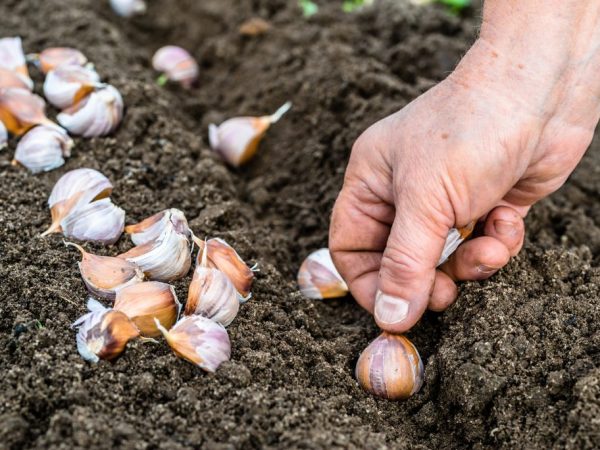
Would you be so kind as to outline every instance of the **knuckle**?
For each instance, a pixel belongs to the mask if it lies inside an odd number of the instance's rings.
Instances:
[[[420,261],[409,253],[400,249],[392,247],[387,247],[383,255],[381,262],[380,274],[382,278],[387,278],[402,283],[411,280],[413,280],[423,274]]]

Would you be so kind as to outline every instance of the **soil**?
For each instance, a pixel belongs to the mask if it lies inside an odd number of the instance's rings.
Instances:
[[[103,79],[121,89],[127,106],[125,121],[113,137],[79,140],[65,167],[37,177],[10,165],[12,149],[0,154],[0,448],[125,448],[129,449],[240,448],[599,448],[600,440],[600,142],[596,139],[580,166],[559,192],[535,206],[527,219],[528,237],[523,253],[488,282],[463,284],[458,302],[444,314],[428,314],[409,334],[421,352],[426,368],[424,389],[406,402],[377,400],[361,390],[352,375],[359,352],[379,333],[371,317],[349,298],[323,302],[303,299],[296,290],[294,275],[305,254],[327,243],[328,219],[354,139],[371,123],[397,110],[445,76],[475,38],[478,12],[457,17],[438,7],[415,8],[404,1],[382,1],[355,14],[342,13],[337,2],[328,2],[315,17],[303,18],[295,0],[150,0],[147,15],[129,20],[117,18],[103,0],[3,0],[0,4],[0,34],[22,36],[28,53],[59,44],[79,48],[94,62]],[[66,171],[79,167],[98,168],[115,183],[113,200],[127,211],[130,224],[167,207],[182,208],[198,236],[221,236],[234,245],[248,262],[260,264],[252,298],[229,328],[233,349],[232,359],[212,376],[175,357],[165,344],[133,343],[117,362],[91,365],[79,358],[70,324],[85,311],[86,292],[77,270],[78,253],[65,247],[60,236],[37,237],[50,221],[46,201],[53,184]],[[244,169],[228,169],[207,147],[207,125],[235,115],[270,113],[287,100],[295,102],[292,111],[269,131],[256,158]],[[199,89],[157,86],[149,61],[155,49],[166,44],[182,45],[193,53],[201,65]],[[240,37],[237,27],[250,17],[262,17],[273,26],[264,36]],[[98,253],[114,255],[132,246],[126,236],[111,248],[87,245]],[[175,284],[179,298],[186,298],[188,278]],[[42,75],[32,70],[39,91]]]

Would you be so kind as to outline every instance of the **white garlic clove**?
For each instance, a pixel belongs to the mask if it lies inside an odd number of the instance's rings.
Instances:
[[[8,137],[8,133],[5,126],[4,126],[3,122],[0,121],[0,150],[7,146]]]
[[[122,119],[123,115],[123,100],[118,90],[108,84],[107,86],[92,93],[73,106],[58,114],[57,118],[58,122],[72,134],[79,135],[86,137],[104,136],[116,130]]]
[[[160,212],[136,224],[125,227],[125,232],[130,234],[132,240],[135,245],[142,245],[155,240],[164,232],[167,227],[173,227],[176,232],[187,237],[191,236],[191,232],[186,218],[183,212],[175,208],[171,208]]]
[[[424,372],[423,363],[417,350],[411,342],[405,336],[389,334],[385,332],[377,338],[361,353],[356,366],[356,377],[362,387],[369,392],[380,397],[392,400],[405,399],[418,392],[423,384]]]
[[[222,363],[229,360],[231,356],[231,345],[226,329],[220,324],[202,316],[187,316],[180,319],[169,331],[156,320],[158,327],[173,350],[178,356],[209,372],[215,372]]]
[[[148,278],[152,280],[168,282],[182,278],[188,273],[191,265],[191,257],[190,244],[186,236],[177,232],[174,227],[166,227],[164,231],[157,239],[135,247],[127,252],[120,255],[117,257],[136,263],[142,270]]]
[[[459,246],[472,232],[474,228],[475,222],[473,222],[465,227],[457,229],[458,228],[452,228],[449,232],[441,255],[437,265],[438,266],[442,265],[456,250]]]
[[[45,125],[40,125],[28,131],[18,143],[14,157],[13,164],[17,163],[23,165],[33,173],[52,170],[64,164],[64,158],[70,156],[71,149],[74,145],[72,140],[65,131],[57,127],[52,127]]]
[[[172,327],[178,318],[181,307],[176,295],[173,287],[165,283],[151,281],[137,284],[121,289],[117,292],[114,309],[122,312],[128,316],[140,331],[141,335],[147,337],[158,337],[161,333],[156,324],[155,319],[168,328]]]
[[[113,244],[118,240],[124,229],[125,213],[122,209],[113,204],[110,198],[104,198],[79,207],[72,211],[60,223],[61,228],[65,237],[72,238],[82,241],[98,242],[107,245]]]
[[[199,70],[197,63],[188,51],[180,47],[170,45],[161,48],[155,53],[152,59],[153,68],[157,71],[163,73],[165,77],[169,80],[180,83],[184,88],[190,88],[197,81]]]
[[[27,86],[30,91],[33,87],[33,83],[29,75],[25,56],[23,52],[21,37],[15,37],[13,38],[4,38],[0,39],[0,68],[15,72]]]
[[[44,124],[52,126],[57,126],[45,116],[45,103],[42,98],[25,89],[17,88],[0,88],[0,119],[10,133],[19,136],[23,134],[31,128],[36,125]]]
[[[79,102],[96,89],[104,86],[100,81],[100,77],[94,70],[74,65],[63,65],[58,68],[50,71],[47,75],[43,86],[44,94],[46,98],[51,104],[60,109],[65,109]]]
[[[278,121],[292,106],[291,102],[288,102],[283,105],[273,114],[269,116],[255,117],[240,117],[229,119],[218,126],[213,124],[209,125],[209,140],[211,148],[220,155],[227,162],[233,166],[237,167],[245,163],[251,159],[257,151],[259,143],[270,126]]]
[[[137,15],[142,14],[146,12],[146,3],[142,0],[110,0],[110,4],[114,12],[118,15],[122,17],[128,18]]]
[[[43,50],[40,54],[27,55],[28,59],[37,63],[44,74],[48,74],[50,71],[62,66],[85,66],[88,61],[86,56],[77,49],[66,47],[54,47]]]
[[[18,73],[11,71],[7,69],[0,68],[0,88],[18,88],[27,90],[31,90],[30,86]]]
[[[88,290],[94,297],[115,300],[116,292],[129,286],[143,282],[144,277],[143,273],[137,265],[128,261],[115,257],[95,255],[87,252],[80,246],[66,241],[65,245],[72,246],[81,251],[82,259],[78,264],[82,278]]]
[[[132,322],[124,313],[102,307],[98,302],[87,303],[92,311],[82,316],[71,326],[78,329],[77,338],[77,347],[81,356],[87,361],[96,363],[101,359],[112,360],[122,353],[128,341],[139,336],[139,331]]]
[[[301,293],[306,297],[314,299],[320,299],[342,297],[348,293],[348,287],[335,267],[328,248],[322,248],[312,253],[305,259],[300,268],[298,273],[297,280]]]
[[[101,173],[93,169],[85,168],[80,168],[68,172],[59,179],[53,188],[48,201],[48,205],[51,211],[52,219],[52,225],[41,235],[43,236],[61,231],[61,221],[75,209],[92,201],[108,197],[111,194],[113,187],[109,180]]]

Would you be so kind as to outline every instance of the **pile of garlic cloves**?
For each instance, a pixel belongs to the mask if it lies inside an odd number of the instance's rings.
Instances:
[[[75,49],[64,47],[49,48],[38,54],[24,55],[20,37],[0,38],[0,149],[7,144],[7,132],[21,139],[17,145],[13,163],[27,168],[33,173],[49,171],[63,165],[74,144],[68,133],[85,137],[103,136],[111,133],[118,127],[123,115],[123,100],[117,89],[101,82],[99,76],[83,54]],[[32,92],[34,84],[29,75],[27,62],[34,63],[46,77],[43,87],[43,93],[48,102],[59,110],[56,124],[46,116],[46,101]]]

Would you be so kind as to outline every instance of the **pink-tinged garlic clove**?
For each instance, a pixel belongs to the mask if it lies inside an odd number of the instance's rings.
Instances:
[[[125,232],[130,235],[132,240],[135,245],[142,245],[155,240],[163,233],[167,227],[172,227],[177,233],[188,237],[192,234],[187,221],[183,212],[175,208],[171,208],[160,212],[151,216],[136,224],[125,227]]]
[[[0,39],[0,68],[15,72],[22,80],[26,85],[28,90],[33,89],[33,83],[29,75],[25,57],[22,46],[22,42],[20,37],[14,37],[12,38],[4,38]]]
[[[56,126],[52,127],[45,125],[40,125],[27,132],[19,142],[16,149],[14,157],[13,164],[19,164],[27,168],[33,173],[37,173],[52,170],[65,164],[64,158],[69,157],[71,149],[74,144],[72,140],[65,131]]]
[[[190,53],[181,47],[173,46],[166,46],[159,49],[154,55],[152,59],[153,68],[157,71],[162,73],[168,80],[180,83],[183,87],[188,88],[192,87],[198,78],[199,70],[197,63]],[[159,82],[163,83],[162,78],[159,78]]]
[[[250,160],[255,154],[261,141],[269,127],[278,121],[292,106],[291,102],[288,102],[283,105],[273,114],[269,116],[255,117],[238,117],[227,120],[218,126],[213,124],[209,125],[209,141],[211,148],[221,156],[226,162],[235,167],[242,165]]]
[[[87,57],[77,49],[66,47],[54,47],[43,50],[40,54],[28,55],[28,59],[38,63],[41,71],[45,74],[62,66],[85,66],[88,62]]]
[[[322,248],[310,254],[303,262],[298,273],[297,280],[301,293],[306,297],[314,299],[320,299],[342,297],[348,293],[348,287],[335,267],[328,248]]]
[[[122,98],[118,90],[108,84],[107,86],[92,93],[76,104],[60,113],[57,117],[58,122],[72,134],[79,135],[86,137],[104,136],[109,134],[116,130],[122,119],[124,106]]]
[[[42,98],[25,89],[15,88],[0,88],[0,119],[4,124],[8,131],[14,135],[19,136],[23,134],[36,125],[44,125],[58,126],[48,119],[45,114],[45,103]]]
[[[31,88],[27,82],[17,73],[6,69],[0,68],[0,88],[18,88],[27,90],[31,90]]]
[[[0,121],[0,150],[6,147],[7,146],[8,138],[8,132],[6,128],[3,123],[3,122]]]
[[[82,241],[87,241],[101,243],[107,245],[115,243],[121,235],[124,229],[125,213],[122,209],[113,204],[110,198],[103,198],[79,207],[72,211],[60,222],[61,229],[65,237],[76,239]]]
[[[137,15],[145,13],[147,8],[146,3],[142,0],[110,0],[110,4],[114,12],[118,15],[122,17],[128,18]]]
[[[231,356],[231,345],[226,329],[220,324],[205,317],[196,315],[183,317],[169,330],[165,328],[156,320],[158,327],[174,352],[180,357],[208,372],[215,372],[222,363],[229,360]]]
[[[437,265],[439,266],[443,264],[456,250],[461,243],[470,236],[473,231],[475,225],[474,221],[465,227],[461,228],[452,228],[449,232],[441,255]]]
[[[369,392],[380,397],[392,400],[406,399],[419,391],[423,383],[424,372],[423,363],[417,350],[411,342],[404,336],[391,334],[384,332],[377,338],[361,353],[356,366],[356,377],[362,387]]]
[[[45,97],[51,104],[60,109],[65,109],[79,102],[96,89],[106,86],[100,83],[100,77],[94,70],[74,65],[63,65],[58,68],[51,71],[47,74],[43,87]]]

